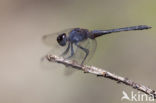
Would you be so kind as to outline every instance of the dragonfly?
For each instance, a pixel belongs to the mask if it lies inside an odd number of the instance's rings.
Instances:
[[[96,49],[97,44],[96,42],[96,38],[100,37],[104,35],[119,32],[127,31],[142,30],[149,29],[152,27],[145,25],[137,25],[139,26],[134,26],[119,28],[115,29],[103,30],[91,30],[80,28],[71,28],[57,33],[45,35],[43,37],[43,41],[47,44],[54,45],[53,41],[54,42],[56,42],[59,46],[60,47],[65,47],[64,51],[61,50],[61,56],[65,57],[65,59],[69,59],[74,57],[74,59],[78,58],[77,60],[81,62],[78,62],[82,65],[83,65],[89,55],[90,55],[91,58],[94,54]],[[84,54],[82,55],[77,55],[79,54]],[[56,37],[53,36],[55,35]],[[75,56],[76,55],[78,56]]]

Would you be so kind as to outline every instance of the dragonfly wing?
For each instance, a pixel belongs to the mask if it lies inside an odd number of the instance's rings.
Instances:
[[[90,60],[94,53],[96,48],[96,40],[89,40],[89,39],[84,41],[78,44],[82,46],[83,46],[83,47],[88,49],[90,52],[85,62],[86,63]],[[72,62],[75,62],[79,64],[81,64],[81,63],[83,60],[85,56],[84,50],[83,52],[81,49],[80,49],[75,45],[73,45],[74,49],[74,56],[69,59],[74,61]],[[67,76],[69,76],[73,74],[73,73],[77,70],[69,66],[66,66],[65,69],[64,74]],[[70,55],[71,51],[68,53],[68,57]]]
[[[66,33],[68,36],[69,32],[74,28],[69,28],[71,29],[67,29],[60,32],[46,35],[44,35],[42,39],[44,43],[45,44],[53,48],[52,49],[52,50],[46,54],[52,54],[52,55],[56,54],[57,55],[61,55],[64,50],[65,52],[65,50],[67,47],[67,45],[63,47],[59,46],[59,44],[58,44],[56,39],[59,34]],[[81,42],[78,44],[85,48],[89,50],[89,54],[85,62],[86,63],[91,59],[95,52],[96,48],[96,40],[92,39],[94,40],[90,39],[88,39],[86,40]],[[70,59],[73,60],[78,63],[81,64],[81,63],[85,56],[85,52],[78,48],[77,47],[76,45],[72,45],[74,46],[74,52],[75,52],[73,57]],[[71,67],[66,67],[65,70],[65,75],[70,75],[72,74],[74,70],[73,67],[71,70]],[[71,51],[70,49],[66,56],[68,57],[70,55]]]
[[[95,39],[87,39],[87,40],[80,42],[79,45],[89,50],[89,54],[86,59],[84,63],[86,63],[84,64],[88,63],[93,56],[95,52],[97,45],[97,43]],[[86,54],[85,53],[82,49],[75,47],[76,49],[75,48],[75,53],[72,59],[76,61],[77,63],[81,64],[81,63],[83,60]]]
[[[91,60],[94,55],[97,47],[97,43],[96,39],[89,39],[90,42],[88,46],[90,47],[88,47],[89,51],[89,54],[87,58],[87,61],[90,61],[90,58]]]
[[[53,34],[48,34],[43,36],[42,39],[43,43],[47,45],[48,46],[52,47],[56,46],[56,43],[58,46],[56,39],[58,35],[58,33],[51,33]]]
[[[53,45],[56,44],[58,45],[57,40],[56,40],[58,35],[65,33],[66,33],[68,37],[69,33],[73,28],[69,28],[64,30],[63,30],[59,32],[48,34],[43,36],[42,39],[43,43],[51,47],[55,46]]]
[[[42,37],[42,40],[44,44],[51,47],[51,50],[45,55],[49,54],[54,55],[60,55],[65,51],[68,46],[69,45],[63,46],[63,47],[58,44],[56,38],[57,40],[57,36],[63,33],[66,33],[68,37],[70,31],[74,28],[68,28],[70,29],[66,29],[59,32],[45,35]],[[41,61],[43,65],[47,65],[49,68],[55,66],[53,65],[57,66],[56,63],[49,62],[45,57],[46,56],[44,56]],[[74,71],[75,70],[70,68],[72,67],[65,67],[65,71],[64,74],[68,76],[72,74]],[[67,56],[71,54],[69,53],[71,52],[67,53]]]
[[[73,74],[73,73],[77,70],[71,67],[66,66],[64,71],[64,75],[67,76],[69,76]]]
[[[46,45],[51,47],[51,51],[50,51],[46,54],[56,55],[60,55],[65,51],[68,46],[69,45],[64,46],[60,46],[57,41],[58,34],[59,35],[63,33],[66,33],[68,37],[70,31],[74,28],[68,28],[70,29],[66,29],[56,33],[48,34],[43,36],[42,39],[43,43],[46,44]]]

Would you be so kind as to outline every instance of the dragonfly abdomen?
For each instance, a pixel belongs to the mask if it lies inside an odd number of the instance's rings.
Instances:
[[[144,25],[138,25],[140,26],[135,26],[120,28],[116,29],[104,30],[95,30],[91,31],[90,35],[91,33],[90,38],[93,39],[100,36],[108,34],[117,32],[128,31],[141,30],[149,29],[152,27]]]

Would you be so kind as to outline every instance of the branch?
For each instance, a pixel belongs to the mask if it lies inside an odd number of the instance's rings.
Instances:
[[[94,74],[98,76],[104,77],[112,80],[117,81],[117,83],[122,83],[131,87],[137,90],[145,93],[146,94],[154,97],[155,100],[156,98],[156,91],[145,86],[141,84],[136,83],[132,81],[127,78],[122,77],[109,72],[103,69],[98,68],[93,66],[81,65],[80,65],[73,61],[67,60],[61,57],[59,57],[52,55],[54,56],[50,55],[47,55],[46,57],[48,61],[52,62],[56,62],[62,64],[64,64],[66,66],[70,66],[76,69],[84,71],[86,73],[90,73]]]

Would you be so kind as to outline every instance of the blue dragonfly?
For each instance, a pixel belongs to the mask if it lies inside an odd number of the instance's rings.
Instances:
[[[113,33],[118,32],[126,31],[141,30],[149,29],[152,27],[144,25],[140,25],[138,26],[134,26],[121,28],[105,30],[91,30],[80,28],[73,28],[62,31],[57,33],[51,34],[50,34],[43,36],[43,40],[46,44],[53,45],[54,45],[54,41],[55,43],[56,41],[60,48],[61,47],[65,47],[64,53],[63,51],[61,54],[61,56],[65,57],[67,59],[74,58],[74,60],[79,61],[79,62],[82,66],[85,62],[87,58],[91,58],[93,56],[96,49],[96,38],[104,35]],[[53,36],[55,35],[56,37]]]

